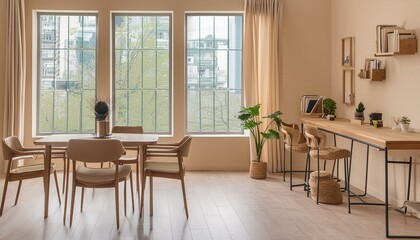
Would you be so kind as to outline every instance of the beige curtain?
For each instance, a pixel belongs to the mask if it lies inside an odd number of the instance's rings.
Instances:
[[[4,99],[4,120],[3,133],[4,137],[13,135],[17,136],[21,139],[23,139],[24,102],[25,100],[24,95],[26,75],[26,55],[25,32],[25,13],[24,0],[7,0],[6,33],[6,58]]]
[[[245,0],[244,44],[243,51],[243,58],[245,102],[245,106],[252,106],[258,103],[261,103],[261,114],[264,116],[272,113],[280,109],[281,62],[281,33],[283,0]],[[280,168],[280,154],[279,141],[269,140],[264,147],[264,151],[262,157],[263,160],[268,162],[268,169],[272,172],[278,172]]]

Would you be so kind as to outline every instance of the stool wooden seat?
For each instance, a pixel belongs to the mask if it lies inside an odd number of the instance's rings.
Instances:
[[[344,159],[344,168],[346,183],[346,187],[348,183],[347,179],[348,167],[348,160],[351,154],[349,150],[335,147],[326,147],[326,135],[315,127],[305,125],[304,133],[307,138],[310,149],[309,156],[317,158],[318,172],[317,170],[318,179],[320,179],[320,160],[333,160]],[[317,205],[319,202],[320,193],[319,195],[320,186],[319,188],[320,181],[317,181],[317,186],[316,190],[317,192],[316,196],[317,200]],[[313,191],[310,185],[311,195]],[[307,194],[309,197],[309,190]]]
[[[283,134],[283,162],[283,181],[285,181],[285,174],[286,172],[285,167],[285,163],[286,155],[285,154],[286,150],[289,151],[289,156],[290,164],[289,168],[290,178],[290,191],[293,187],[300,186],[306,186],[306,183],[300,184],[292,184],[293,176],[292,178],[293,170],[293,159],[292,154],[293,152],[298,153],[308,153],[308,147],[305,136],[300,132],[298,126],[295,124],[291,124],[281,123],[281,130]],[[305,180],[307,179],[306,175],[307,171],[306,171],[308,163],[309,156],[307,155],[306,161],[305,174]]]

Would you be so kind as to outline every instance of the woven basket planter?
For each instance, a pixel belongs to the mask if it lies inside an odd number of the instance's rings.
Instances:
[[[341,204],[343,200],[342,195],[340,190],[340,186],[337,182],[332,179],[330,174],[324,171],[320,171],[320,180],[319,185],[320,183],[319,198],[319,202],[329,204]],[[315,171],[310,174],[310,178],[309,182],[311,191],[311,198],[316,201],[317,199],[317,185],[318,173],[319,172]]]
[[[265,162],[260,162],[252,161],[250,165],[250,169],[249,174],[250,172],[250,177],[254,179],[265,179],[267,175],[267,163]]]

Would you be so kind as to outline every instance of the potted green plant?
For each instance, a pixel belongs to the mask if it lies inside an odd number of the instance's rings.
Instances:
[[[336,107],[336,103],[333,99],[329,98],[327,98],[323,100],[323,102],[324,116],[329,120],[334,120],[336,116],[335,117]]]
[[[279,139],[280,137],[279,131],[281,122],[280,115],[282,115],[281,111],[277,111],[269,115],[260,118],[260,104],[257,105],[249,107],[244,107],[239,113],[237,117],[241,122],[244,129],[246,129],[250,131],[256,153],[256,159],[251,160],[250,171],[250,177],[256,179],[262,179],[266,178],[267,166],[266,162],[261,161],[261,157],[263,148],[267,140],[272,139]],[[263,123],[262,119],[268,120],[266,127],[262,129],[263,126],[261,126]],[[273,124],[277,128],[275,129],[272,128]]]
[[[411,121],[407,116],[403,116],[400,120],[401,131],[404,132],[408,132],[410,123]]]
[[[365,108],[363,103],[361,101],[358,105],[357,109],[356,107],[356,112],[354,114],[354,118],[357,120],[361,120],[363,123],[364,119],[364,112]]]
[[[94,109],[96,124],[96,137],[102,138],[108,136],[109,134],[109,123],[108,118],[110,114],[111,110],[111,104],[109,99],[103,100],[96,98],[94,102]]]

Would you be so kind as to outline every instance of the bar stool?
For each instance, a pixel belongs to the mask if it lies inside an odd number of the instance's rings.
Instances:
[[[285,168],[286,154],[286,150],[289,151],[289,157],[290,165],[289,169],[290,175],[290,189],[292,192],[292,188],[298,186],[304,186],[306,191],[306,183],[300,184],[293,184],[292,182],[293,176],[292,178],[293,170],[293,159],[292,152],[301,153],[306,153],[307,155],[306,159],[305,174],[305,182],[307,178],[306,174],[307,174],[306,168],[307,170],[308,160],[309,160],[308,147],[305,136],[300,132],[298,126],[295,124],[291,124],[281,123],[281,130],[283,134],[283,173],[283,181],[285,181],[285,175],[286,171]]]
[[[348,168],[348,160],[351,154],[349,150],[335,147],[332,146],[326,147],[326,134],[314,127],[305,125],[304,130],[306,138],[307,136],[309,147],[310,147],[309,156],[312,157],[317,158],[317,168],[318,179],[320,179],[320,160],[335,160],[344,159],[344,166],[345,180],[346,188],[349,189],[347,176]],[[317,204],[319,204],[319,181],[317,181]],[[309,198],[309,191],[308,191],[307,195]],[[310,168],[306,170],[310,171]],[[308,189],[309,190],[309,186],[307,186]]]

